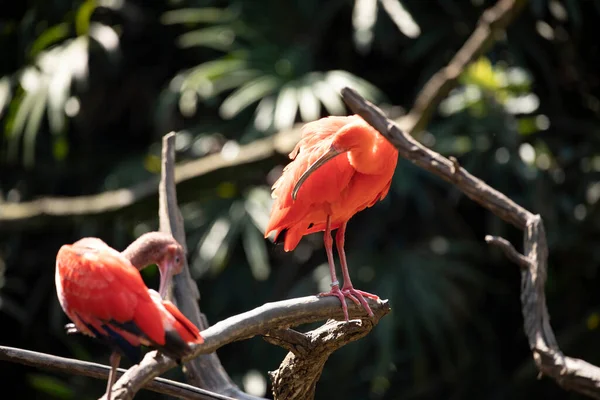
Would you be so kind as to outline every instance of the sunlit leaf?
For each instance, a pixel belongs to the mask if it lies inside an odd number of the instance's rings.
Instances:
[[[364,97],[369,100],[374,101],[381,99],[383,97],[383,93],[376,87],[365,80],[354,75],[346,71],[340,70],[334,70],[326,73],[325,76],[326,81],[338,91],[347,86],[356,90]]]
[[[209,7],[205,7],[203,8],[181,8],[165,12],[161,17],[161,23],[168,25],[177,24],[187,24],[210,23],[224,23],[232,20],[239,14],[229,9]]]
[[[267,279],[270,274],[270,266],[268,261],[268,257],[266,243],[260,231],[259,232],[249,219],[244,225],[244,232],[242,237],[243,241],[243,246],[253,275],[256,280],[262,281]]]
[[[23,157],[24,165],[31,168],[34,164],[35,158],[35,140],[40,128],[41,122],[45,112],[48,95],[47,87],[40,87],[40,89],[30,94],[35,100],[32,106],[27,122],[23,137]]]
[[[259,77],[247,83],[228,96],[222,104],[219,110],[220,113],[223,117],[228,119],[234,117],[245,108],[271,93],[277,88],[278,84],[277,78],[268,75]]]
[[[0,78],[0,118],[3,114],[4,110],[9,103],[12,93],[10,78],[8,77]]]
[[[354,30],[353,38],[356,46],[359,51],[364,53],[370,49],[373,38],[373,30],[377,17],[378,0],[355,0],[352,17],[352,22]]]
[[[218,26],[216,27],[212,27],[200,29],[188,32],[180,36],[177,40],[178,45],[184,48],[188,48],[197,46],[201,46],[223,51],[226,51],[231,48],[235,38],[235,33],[230,28]]]
[[[292,126],[295,120],[298,105],[296,95],[296,90],[295,86],[291,84],[288,84],[283,86],[279,92],[275,108],[274,119],[274,125],[277,130],[289,128]]]
[[[317,75],[313,75],[313,90],[316,95],[323,104],[327,110],[331,115],[343,115],[345,110],[345,106],[340,97],[338,92],[330,85],[323,80],[321,74],[319,74],[317,79]]]
[[[271,127],[272,125],[275,107],[275,101],[273,96],[269,96],[262,99],[259,103],[257,107],[255,115],[254,124],[255,128],[260,131],[265,131]]]
[[[242,69],[245,69],[247,63],[246,60],[238,58],[224,58],[218,60],[210,61],[202,64],[197,67],[191,69],[185,80],[183,87],[184,89],[190,87],[195,88],[200,84],[204,82],[219,78],[230,72]]]
[[[232,71],[225,76],[216,79],[211,82],[212,86],[212,90],[210,92],[211,96],[220,94],[225,91],[238,87],[255,78],[261,75],[261,72],[257,70],[242,69],[238,70]]]
[[[81,36],[87,34],[89,30],[90,26],[90,20],[93,13],[97,6],[96,0],[86,0],[79,8],[76,14],[75,22],[77,35]]]
[[[34,42],[31,47],[30,53],[30,57],[36,57],[39,53],[47,48],[53,44],[57,43],[63,40],[68,37],[69,33],[69,24],[65,23],[61,23],[45,30]]]
[[[266,228],[268,223],[270,211],[273,201],[269,187],[262,186],[252,188],[248,193],[246,197],[245,207],[247,213],[259,231],[264,231]]]
[[[298,97],[299,109],[302,120],[306,122],[314,121],[320,117],[321,106],[319,101],[313,92],[311,86],[307,84],[303,84],[303,85],[299,87],[297,93]]]

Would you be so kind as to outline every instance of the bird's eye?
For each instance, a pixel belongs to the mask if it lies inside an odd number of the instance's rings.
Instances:
[[[178,264],[179,264],[181,260],[179,256],[176,256],[175,259],[175,263]]]

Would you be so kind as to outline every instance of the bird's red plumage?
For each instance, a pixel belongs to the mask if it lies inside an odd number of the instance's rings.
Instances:
[[[99,239],[86,238],[72,245],[63,245],[57,254],[56,271],[56,283],[59,299],[65,312],[75,324],[78,330],[91,336],[96,336],[88,326],[92,326],[100,334],[107,334],[103,326],[108,327],[119,334],[133,346],[144,345],[158,347],[165,346],[166,331],[175,330],[185,342],[202,343],[203,340],[197,328],[171,304],[165,305],[157,293],[147,288],[138,270],[124,257]],[[132,322],[141,332],[134,332],[123,327]]]
[[[275,199],[265,236],[274,231],[276,236],[286,229],[284,248],[287,251],[293,250],[304,235],[325,230],[327,217],[331,215],[331,229],[336,229],[358,212],[384,198],[388,193],[397,161],[397,150],[373,128],[357,115],[342,117],[327,117],[307,124],[303,127],[301,139],[290,154],[291,162],[285,167],[281,176],[274,184],[272,194]],[[342,135],[352,129],[365,137],[363,150],[372,158],[363,157],[363,161],[376,163],[382,167],[367,174],[357,171],[356,164],[352,165],[349,153],[340,154],[313,172],[304,182],[297,193],[296,200],[292,199],[292,191],[303,173],[322,156],[330,150],[337,136]]]

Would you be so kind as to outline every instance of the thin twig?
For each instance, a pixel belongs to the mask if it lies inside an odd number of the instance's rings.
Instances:
[[[527,269],[531,267],[531,261],[526,257],[518,252],[511,243],[507,240],[501,237],[486,235],[485,239],[486,243],[499,247],[505,254],[509,259],[521,267]]]
[[[398,148],[399,154],[408,160],[451,183],[472,199],[499,217],[524,231],[524,255],[519,255],[512,245],[506,246],[503,240],[490,240],[495,244],[499,244],[521,266],[527,262],[526,268],[522,268],[521,279],[522,283],[521,298],[524,327],[536,365],[541,372],[551,377],[561,386],[592,397],[600,399],[600,368],[581,360],[564,356],[557,344],[555,336],[550,325],[544,290],[546,278],[548,250],[542,218],[519,206],[503,194],[492,188],[450,160],[418,143],[411,136],[404,132],[392,121],[386,118],[382,111],[351,89],[345,87],[342,91],[342,96],[351,109],[358,114]]]
[[[163,136],[161,179],[159,186],[159,218],[160,230],[171,234],[187,251],[185,231],[181,214],[178,206],[175,175],[175,132]],[[216,353],[202,355],[185,363],[184,370],[188,383],[207,389],[214,392],[226,394],[240,400],[257,400],[261,398],[246,394],[235,385],[223,367]],[[175,303],[185,316],[202,330],[208,328],[207,318],[201,313],[199,306],[200,293],[189,271],[187,260],[184,260],[182,272],[173,278],[174,287],[173,294]]]
[[[73,374],[106,380],[110,371],[110,367],[100,364],[72,359],[21,349],[4,346],[0,346],[0,360],[18,363],[38,368],[61,372],[72,375]],[[225,396],[178,382],[162,378],[156,378],[148,383],[142,388],[182,399],[187,399],[208,400],[212,399],[223,400],[235,400],[230,397]],[[121,376],[126,370],[118,368],[118,376]]]
[[[262,335],[274,329],[281,329],[325,320],[331,318],[338,320],[344,319],[338,298],[309,296],[271,303],[267,303],[250,311],[225,319],[202,331],[204,343],[200,345],[194,345],[192,354],[183,360],[187,361],[201,354],[208,354],[231,342],[248,339],[257,335]],[[131,367],[115,384],[113,388],[113,400],[131,400],[136,392],[150,380],[176,366],[175,361],[159,354],[155,351],[148,352],[140,363]],[[375,301],[368,299],[369,304],[375,315],[373,320],[377,321],[391,310],[387,301]],[[348,300],[348,310],[351,318],[371,319],[364,313],[363,308]],[[101,400],[106,400],[105,395]]]

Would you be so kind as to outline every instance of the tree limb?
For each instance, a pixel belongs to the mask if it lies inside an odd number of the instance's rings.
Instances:
[[[343,320],[344,316],[337,298],[309,296],[265,304],[250,311],[225,319],[202,331],[205,343],[198,345],[193,345],[193,353],[183,360],[188,361],[202,354],[208,354],[231,342],[248,339],[257,335],[264,335],[271,331],[321,321],[333,317],[337,320]],[[140,363],[133,366],[120,377],[113,387],[113,400],[129,400],[149,381],[177,365],[174,360],[159,354],[155,351],[148,352]],[[369,304],[375,315],[372,321],[377,321],[391,310],[387,301],[375,301],[368,299]],[[370,320],[361,307],[350,301],[347,304],[350,317]],[[105,395],[102,400],[106,399]]]
[[[290,329],[269,332],[265,338],[268,342],[285,348],[290,351],[276,371],[269,373],[273,384],[273,394],[275,400],[295,399],[300,398],[304,400],[314,399],[316,386],[326,361],[333,352],[345,345],[366,336],[378,322],[380,319],[369,319],[365,318],[343,322],[330,320],[324,325],[310,332],[303,334]],[[297,395],[301,393],[301,398]]]
[[[468,172],[454,162],[425,147],[399,128],[394,122],[386,118],[381,110],[363,98],[356,91],[345,87],[342,91],[342,97],[353,111],[362,117],[392,143],[398,150],[400,155],[413,163],[451,183],[472,199],[499,217],[524,231],[524,255],[520,255],[505,239],[493,238],[487,242],[501,245],[510,258],[522,267],[521,279],[522,283],[521,298],[525,332],[528,338],[535,362],[540,372],[551,377],[562,387],[600,399],[600,368],[581,360],[564,356],[557,344],[549,319],[545,298],[544,287],[546,279],[548,250],[542,218],[528,211]]]
[[[181,214],[178,206],[175,175],[175,134],[171,133],[163,136],[161,179],[159,186],[159,218],[160,230],[171,234],[184,248],[187,254],[185,231]],[[258,400],[259,398],[246,394],[235,385],[223,367],[215,352],[208,354],[204,354],[184,364],[184,369],[188,382],[198,387],[202,387],[211,391],[228,395],[237,399],[248,400]],[[173,293],[175,303],[185,316],[198,327],[203,330],[209,327],[206,317],[201,313],[198,303],[200,299],[200,294],[195,282],[191,276],[186,259],[181,273],[173,277],[174,288]]]
[[[92,195],[69,197],[44,197],[39,199],[17,203],[12,203],[0,201],[0,230],[22,230],[50,223],[57,218],[70,218],[77,222],[78,217],[105,216],[110,213],[120,212],[139,207],[146,202],[155,202],[159,181],[159,177],[154,177],[128,187]],[[196,160],[182,162],[175,166],[175,181],[178,186],[186,188],[186,198],[198,198],[203,192],[221,181],[232,179],[241,184],[249,177],[244,171],[251,171],[252,168],[241,169],[237,166],[250,166],[268,162],[269,165],[276,166],[275,155],[289,153],[300,136],[300,125],[289,130],[283,131],[272,137],[261,139],[240,147],[236,155],[232,157],[226,157],[219,153],[212,154]]]
[[[410,112],[398,122],[408,132],[412,134],[423,130],[436,110],[438,105],[450,92],[456,85],[460,76],[469,64],[484,53],[503,35],[506,28],[521,11],[527,0],[501,0],[483,12],[474,31],[451,60],[447,66],[441,69],[429,79],[419,93]]]
[[[0,360],[19,363],[25,365],[55,371],[86,376],[94,378],[107,380],[110,367],[100,364],[77,360],[58,356],[5,346],[0,346]],[[144,386],[145,389],[183,399],[187,399],[208,400],[212,399],[223,400],[233,400],[232,398],[198,388],[182,383],[162,378],[155,378]],[[122,375],[126,370],[118,368],[118,376]]]

